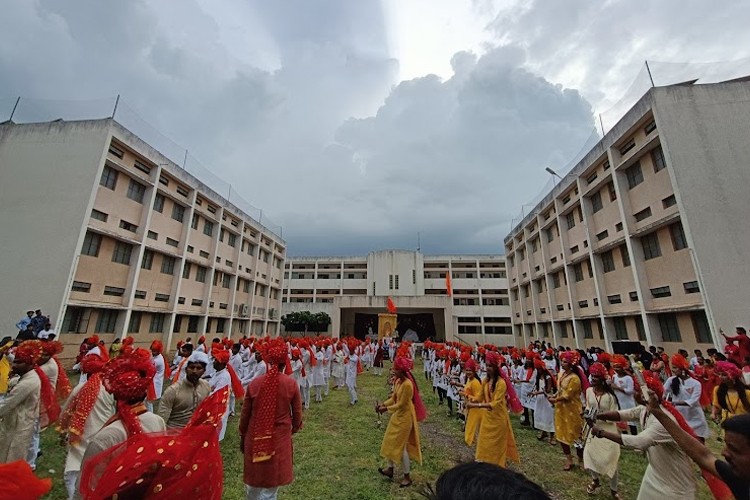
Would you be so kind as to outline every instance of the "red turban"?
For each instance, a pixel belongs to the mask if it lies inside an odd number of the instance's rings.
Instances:
[[[394,369],[405,372],[410,372],[413,368],[413,362],[411,359],[402,356],[395,359],[394,366],[393,364]]]
[[[412,402],[415,408],[416,417],[419,422],[423,421],[427,415],[427,410],[420,396],[417,383],[411,372],[413,365],[413,361],[407,357],[403,356],[401,357],[397,357],[393,364],[394,369],[404,372],[406,374],[406,378],[412,383],[413,391]]]
[[[590,375],[593,377],[606,378],[608,374],[606,368],[603,364],[599,362],[595,362],[590,366],[589,371]]]
[[[42,346],[44,353],[51,357],[63,352],[63,344],[58,341],[46,341],[42,343]]]
[[[676,367],[682,370],[689,370],[689,365],[688,361],[685,357],[680,354],[674,354],[671,359],[671,364]]]
[[[227,364],[230,357],[230,352],[222,348],[215,348],[211,350],[212,357],[213,355],[214,360],[222,364]]]
[[[86,341],[89,344],[98,345],[100,340],[98,336],[99,335],[93,335],[89,337],[88,337]]]
[[[617,354],[612,357],[612,363],[613,367],[626,368],[628,367],[629,363],[628,359],[623,355],[619,354]]]
[[[133,345],[135,340],[134,337],[130,336],[132,337],[127,337],[122,341],[122,345],[124,346]]]
[[[612,358],[609,353],[603,352],[598,355],[598,362],[602,363],[611,362]]]
[[[742,371],[733,363],[726,361],[717,361],[715,367],[715,371],[713,372],[717,375],[724,375],[728,377],[733,380],[738,380],[742,375]]]
[[[534,361],[534,368],[538,370],[545,370],[546,368],[544,361],[538,358],[534,358],[533,363]]]
[[[476,362],[475,360],[470,358],[465,363],[465,370],[470,371],[472,371],[476,373],[478,367]]]
[[[158,353],[162,353],[163,351],[163,343],[159,340],[155,340],[150,344],[150,349],[153,351],[157,351]]]
[[[663,385],[659,377],[649,370],[642,372],[645,381],[647,385],[648,389],[656,393],[660,400],[663,399],[664,389]]]
[[[497,367],[499,367],[500,359],[500,355],[493,351],[488,351],[485,356],[485,360],[487,365],[493,365]]]
[[[44,353],[43,342],[39,340],[29,340],[23,342],[16,348],[15,355],[15,359],[32,365],[40,380],[41,385],[40,394],[40,425],[44,428],[58,419],[61,409],[55,392],[55,388],[51,385],[49,378],[37,364]]]
[[[21,343],[15,350],[15,359],[27,364],[36,365],[43,354],[43,348],[41,340],[28,340]]]
[[[560,354],[560,359],[561,361],[569,363],[573,365],[577,365],[580,361],[580,354],[575,351],[566,351]]]
[[[117,401],[118,413],[129,435],[142,433],[140,422],[130,406],[131,402],[144,400],[151,385],[155,374],[155,367],[152,361],[152,354],[144,349],[138,348],[130,352],[123,353],[117,358],[110,361],[104,368],[102,375],[103,383],[106,390],[112,394]]]

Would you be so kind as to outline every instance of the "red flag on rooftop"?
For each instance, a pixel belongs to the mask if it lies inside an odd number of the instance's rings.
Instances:
[[[445,279],[447,294],[448,296],[452,296],[452,288],[450,272],[449,271],[446,275]]]
[[[391,297],[388,297],[386,307],[389,313],[394,314],[396,314],[397,310],[397,308]]]

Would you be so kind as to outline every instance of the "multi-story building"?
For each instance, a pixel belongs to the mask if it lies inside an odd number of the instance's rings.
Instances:
[[[402,336],[408,329],[414,330],[421,340],[431,337],[437,340],[460,340],[468,343],[489,342],[504,346],[513,342],[505,265],[505,261],[502,255],[445,255],[427,256],[415,251],[386,250],[373,252],[361,257],[296,257],[286,259],[282,314],[297,311],[327,312],[332,320],[328,333],[335,336],[354,335],[363,338],[369,332],[368,328],[377,325],[377,314],[386,312],[387,297],[391,297],[398,310],[398,329]],[[449,281],[453,296],[448,295]]]
[[[60,338],[67,345],[66,358],[74,357],[83,338],[95,333],[106,342],[132,335],[141,346],[159,338],[170,348],[179,340],[204,334],[210,337],[274,334],[278,333],[285,241],[117,123],[107,120],[0,125],[0,226],[4,235],[0,274],[4,287],[0,310],[7,333],[26,310],[40,308],[51,317]]]
[[[601,140],[505,238],[514,334],[519,345],[537,339],[552,341],[555,345],[611,347],[613,341],[628,340],[663,346],[668,350],[721,347],[720,328],[733,334],[735,325],[749,321],[745,288],[750,281],[750,270],[744,250],[750,247],[750,230],[745,189],[750,183],[750,82],[737,81],[702,85],[684,84],[650,89]]]

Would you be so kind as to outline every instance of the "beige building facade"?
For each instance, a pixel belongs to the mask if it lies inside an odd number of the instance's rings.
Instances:
[[[41,308],[51,319],[60,339],[67,345],[66,358],[74,357],[83,338],[97,333],[108,345],[114,338],[132,336],[140,346],[159,338],[169,347],[186,338],[278,334],[283,264],[287,248],[284,240],[110,118],[105,120],[0,125],[0,226],[8,237],[3,239],[4,258],[0,260],[0,277],[4,285],[0,314],[4,325],[14,325],[27,309]]]
[[[326,333],[333,336],[354,335],[362,338],[369,333],[370,327],[377,335],[377,314],[386,312],[387,298],[391,297],[398,309],[399,321],[397,328],[401,337],[411,329],[422,341],[429,337],[440,341],[489,342],[504,346],[513,342],[505,262],[503,255],[424,255],[418,251],[394,250],[371,251],[367,256],[349,257],[289,257],[285,266],[282,314],[297,311],[326,312],[331,316],[332,324]],[[452,296],[448,295],[446,275],[451,275]]]
[[[565,346],[612,348],[612,342],[627,340],[663,347],[669,352],[724,346],[719,330],[732,334],[735,326],[749,322],[744,289],[750,279],[750,268],[744,250],[750,247],[750,223],[747,216],[746,186],[750,185],[750,141],[746,140],[750,121],[750,83],[743,81],[714,84],[653,87],[505,238],[514,337],[519,345],[538,339]]]

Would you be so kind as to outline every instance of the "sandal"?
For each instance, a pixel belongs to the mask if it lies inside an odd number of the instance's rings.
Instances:
[[[394,474],[393,468],[378,468],[378,472],[382,475],[387,477],[391,479],[393,478]]]
[[[541,441],[545,439],[546,437],[546,433],[543,432],[539,434],[538,433],[537,440]]]
[[[410,486],[413,484],[412,480],[403,480],[399,485],[400,488],[405,488]]]
[[[575,464],[573,463],[568,463],[563,467],[563,471],[570,471],[574,469],[575,468]]]
[[[588,484],[586,488],[586,492],[590,495],[594,494],[596,491],[601,485],[599,481],[600,480],[594,479]]]
[[[615,500],[622,500],[622,498],[617,491],[615,491],[611,490],[611,497]]]

